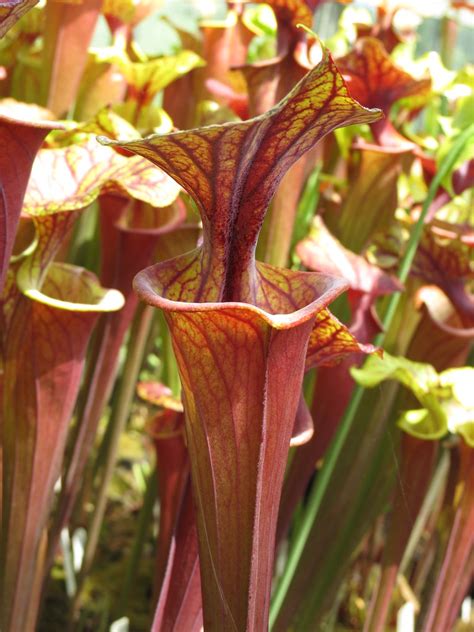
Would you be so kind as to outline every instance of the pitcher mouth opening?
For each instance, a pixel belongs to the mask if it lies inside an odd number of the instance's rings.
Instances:
[[[257,299],[256,304],[240,301],[218,302],[206,301],[178,300],[167,298],[164,286],[160,281],[160,273],[170,269],[181,257],[148,267],[136,275],[133,284],[135,290],[140,298],[145,302],[166,312],[196,312],[238,310],[250,312],[257,314],[271,326],[278,329],[286,329],[309,320],[317,313],[326,307],[348,288],[348,283],[342,278],[330,275],[313,272],[292,271],[274,267],[258,262],[256,268],[263,286],[266,282],[262,272],[281,272],[287,279],[304,283],[305,291],[304,296],[293,297],[289,288],[277,288],[281,294],[284,307],[282,311],[272,310]]]
[[[54,262],[50,264],[46,278],[41,287],[36,287],[26,281],[30,280],[30,276],[23,278],[20,268],[17,278],[18,285],[23,295],[33,300],[53,308],[68,311],[90,313],[119,311],[124,305],[125,300],[121,292],[115,289],[102,288],[94,275],[80,267],[64,263]],[[82,295],[78,296],[78,302],[65,300],[54,296],[54,280],[51,292],[47,289],[52,276],[56,272],[74,275],[79,274],[83,283]]]

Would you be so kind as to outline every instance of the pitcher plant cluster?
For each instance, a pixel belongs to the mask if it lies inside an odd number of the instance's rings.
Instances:
[[[0,3],[0,466],[1,474],[0,627],[3,632],[118,630],[162,632],[276,632],[334,630],[449,632],[474,624],[469,598],[474,574],[474,167],[474,66],[451,67],[460,24],[470,6],[454,2],[442,19],[440,53],[418,54],[422,16],[382,0],[371,10],[327,0],[269,0],[265,3],[140,0],[11,0]],[[332,20],[332,36],[320,39],[319,28]]]

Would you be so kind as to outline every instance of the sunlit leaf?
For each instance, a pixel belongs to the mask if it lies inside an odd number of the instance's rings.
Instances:
[[[320,365],[326,366],[330,366],[352,353],[371,353],[376,350],[371,344],[361,344],[350,332],[347,328],[326,309],[317,313],[315,326],[309,340],[307,354],[306,364],[307,370],[312,367]]]
[[[136,102],[130,99],[125,102],[114,105],[114,109],[119,115],[127,120],[134,121],[136,128],[147,133],[156,133],[160,134],[170,132],[174,126],[171,119],[163,108],[150,104],[145,107],[141,107],[137,110]]]
[[[133,197],[156,206],[167,206],[177,197],[180,188],[165,173],[150,166],[148,162],[136,156],[126,157],[107,147],[100,145],[92,136],[80,143],[61,148],[40,150],[34,163],[24,202],[24,211],[32,215],[63,211],[82,209],[89,205],[101,194],[110,193]],[[54,179],[44,177],[44,173],[54,173]]]
[[[450,388],[452,392],[452,400],[446,403],[446,413],[448,417],[448,426],[450,431],[462,435],[465,441],[470,447],[474,447],[474,391],[472,387],[474,380],[474,369],[467,367],[449,369],[442,372],[440,376],[441,386]]]
[[[402,412],[398,422],[399,426],[408,433],[420,438],[435,439],[444,436],[448,431],[461,434],[468,443],[474,447],[474,401],[467,385],[474,383],[474,369],[466,367],[458,369],[450,369],[439,374],[429,364],[417,363],[401,357],[396,358],[385,354],[383,359],[375,357],[370,358],[363,369],[352,369],[353,378],[364,386],[371,388],[388,379],[398,381],[411,390],[424,408]]]
[[[91,135],[98,135],[105,134],[113,138],[118,138],[135,139],[141,136],[134,126],[114,111],[110,105],[97,112],[93,118],[83,123],[75,123],[68,129],[52,134],[48,137],[46,146],[50,149],[65,147],[90,139]]]
[[[270,58],[243,65],[239,68],[245,78],[247,84],[249,105],[249,111],[252,116],[260,115],[272,107],[288,93],[306,72],[318,64],[321,59],[321,48],[319,42],[312,38],[308,38],[308,34],[298,25],[311,29],[312,21],[312,15],[305,2],[297,0],[279,0],[274,3],[273,8],[277,16],[278,29],[277,48],[276,54]]]
[[[100,62],[114,64],[125,80],[127,90],[124,102],[115,106],[121,115],[140,129],[148,131],[158,127],[158,119],[155,114],[155,121],[150,120],[153,111],[152,102],[156,95],[174,81],[196,68],[203,66],[204,62],[197,54],[189,50],[183,50],[177,54],[145,61],[132,62],[125,51],[112,49],[111,48],[109,58],[100,53]]]
[[[438,376],[435,370],[431,366],[426,364],[416,363],[401,357],[396,358],[385,353],[383,358],[373,358],[368,361],[363,369],[354,369],[352,372],[357,381],[367,388],[372,388],[387,379],[395,379],[414,391],[415,395],[421,398],[426,393],[438,386]]]
[[[153,382],[139,382],[137,385],[137,392],[140,397],[149,403],[163,408],[168,410],[172,410],[178,412],[183,412],[182,401],[173,396],[171,389],[161,383],[151,381]],[[162,434],[162,430],[160,430],[160,434]]]
[[[184,50],[177,54],[142,62],[132,62],[123,55],[117,56],[115,60],[126,80],[129,88],[128,98],[134,99],[143,105],[151,101],[154,96],[174,80],[196,68],[203,65],[202,59],[195,53],[189,50]]]

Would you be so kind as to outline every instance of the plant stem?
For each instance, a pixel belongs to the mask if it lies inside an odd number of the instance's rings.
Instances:
[[[285,600],[286,594],[294,577],[308,540],[309,535],[316,520],[324,497],[330,488],[330,483],[360,405],[364,392],[364,387],[357,385],[334,438],[329,448],[316,481],[311,490],[305,514],[301,522],[301,527],[295,538],[294,544],[290,552],[286,568],[275,591],[270,612],[270,629],[274,625]],[[410,235],[405,253],[401,262],[398,274],[398,278],[403,282],[407,279],[423,230],[425,218],[440,184],[451,171],[467,143],[474,135],[474,123],[461,133],[454,142],[449,152],[437,172],[431,183],[419,217]],[[383,330],[377,337],[375,341],[378,346],[382,345],[393,320],[401,298],[401,292],[392,295],[383,319]]]
[[[140,303],[133,323],[130,335],[125,363],[116,400],[113,405],[110,421],[112,429],[100,485],[93,514],[89,525],[87,542],[80,574],[77,593],[73,606],[73,613],[77,609],[84,581],[91,567],[96,550],[107,502],[107,493],[115,466],[120,436],[124,429],[129,416],[130,406],[134,396],[136,381],[142,363],[143,353],[149,332],[153,316],[153,309]]]

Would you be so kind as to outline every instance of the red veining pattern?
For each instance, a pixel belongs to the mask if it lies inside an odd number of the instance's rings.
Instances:
[[[398,100],[405,97],[427,93],[431,86],[431,81],[427,79],[418,80],[394,64],[380,41],[374,38],[369,37],[358,40],[353,51],[343,57],[337,59],[337,65],[344,77],[351,93],[355,98],[367,107],[380,107],[387,113],[392,104]]]
[[[191,296],[198,301],[239,300],[255,302],[254,250],[257,238],[269,203],[281,178],[294,162],[320,140],[323,136],[337,127],[358,122],[370,122],[379,118],[380,113],[366,110],[350,97],[332,59],[326,51],[321,63],[300,82],[284,101],[264,115],[248,121],[181,132],[164,136],[153,136],[142,141],[133,141],[115,144],[146,157],[169,174],[189,192],[198,204],[204,227],[204,242],[202,252],[199,256],[199,271],[193,284],[188,273],[182,280]],[[185,263],[186,274],[190,262]]]

